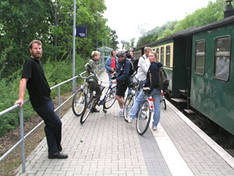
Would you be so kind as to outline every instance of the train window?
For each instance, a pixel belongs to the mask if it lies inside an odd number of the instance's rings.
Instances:
[[[170,67],[170,46],[167,46],[166,49],[166,66]]]
[[[204,75],[205,69],[205,40],[199,40],[201,41],[196,41],[196,45],[195,48],[196,46],[195,61],[195,73],[200,75]]]
[[[216,79],[219,79],[224,81],[228,81],[230,72],[230,57],[231,41],[230,36],[228,36],[224,37],[216,38],[215,43],[215,56],[214,75]]]
[[[157,56],[158,60],[159,63],[159,48],[157,48],[156,51]]]
[[[161,55],[160,60],[161,58],[161,62],[164,66],[164,47],[161,47]]]

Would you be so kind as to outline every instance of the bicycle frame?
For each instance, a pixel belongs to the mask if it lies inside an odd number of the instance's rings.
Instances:
[[[86,80],[90,77],[86,77],[83,75],[87,72],[84,72],[80,74],[79,77],[83,78],[83,83],[80,87],[76,92],[73,98],[72,104],[72,108],[73,112],[76,116],[80,116],[83,112],[84,111],[84,107],[85,107],[90,97],[89,96],[89,90]]]
[[[153,112],[154,112],[154,106],[153,101],[154,103],[155,99],[149,97],[148,100],[148,101],[150,105],[150,111]]]
[[[80,119],[80,123],[82,124],[87,120],[89,116],[92,111],[92,109],[96,106],[96,102],[98,106],[103,105],[103,112],[106,113],[108,108],[109,108],[114,104],[115,100],[113,96],[113,90],[115,87],[115,86],[113,87],[109,85],[107,92],[104,96],[104,97],[97,102],[96,97],[96,91],[94,90],[91,92],[90,93],[91,95],[89,100],[85,107],[81,117]],[[109,81],[107,82],[103,81],[96,75],[95,75],[96,77],[100,82],[101,93],[104,89],[104,86],[102,90],[101,84],[104,83],[110,83]],[[108,97],[109,95],[111,99],[109,100],[111,101],[110,105],[106,104],[106,101]],[[101,97],[101,95],[100,94],[100,99]]]

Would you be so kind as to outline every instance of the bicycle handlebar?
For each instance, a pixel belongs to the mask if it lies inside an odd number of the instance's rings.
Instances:
[[[111,83],[111,81],[105,81],[101,80],[101,79],[95,72],[94,74],[101,83]]]
[[[93,76],[93,74],[92,74],[88,76],[84,76],[85,73],[87,73],[87,71],[85,71],[80,74],[78,76],[85,80]]]

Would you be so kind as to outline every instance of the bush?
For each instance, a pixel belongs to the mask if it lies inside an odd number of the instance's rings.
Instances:
[[[18,99],[19,89],[19,84],[21,77],[23,65],[22,68],[14,72],[10,77],[1,79],[0,84],[0,112],[14,105],[14,102]],[[72,78],[72,63],[67,60],[61,61],[52,61],[48,60],[43,66],[49,86],[51,87],[68,79]],[[19,125],[19,111],[20,110],[16,109],[0,117],[0,136],[11,130],[15,128]],[[31,115],[36,114],[32,108],[30,103],[26,103],[23,107],[24,121],[26,121]],[[75,73],[78,74],[84,71],[84,64],[88,61],[77,56],[76,63]],[[61,95],[72,90],[72,81],[60,87],[61,89]],[[51,97],[54,98],[58,93],[57,88],[51,92]],[[29,98],[28,92],[26,90],[25,95],[25,100]]]

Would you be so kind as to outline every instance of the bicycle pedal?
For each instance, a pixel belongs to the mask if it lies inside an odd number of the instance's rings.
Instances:
[[[104,100],[102,100],[98,103],[99,107],[100,105],[104,105]]]

